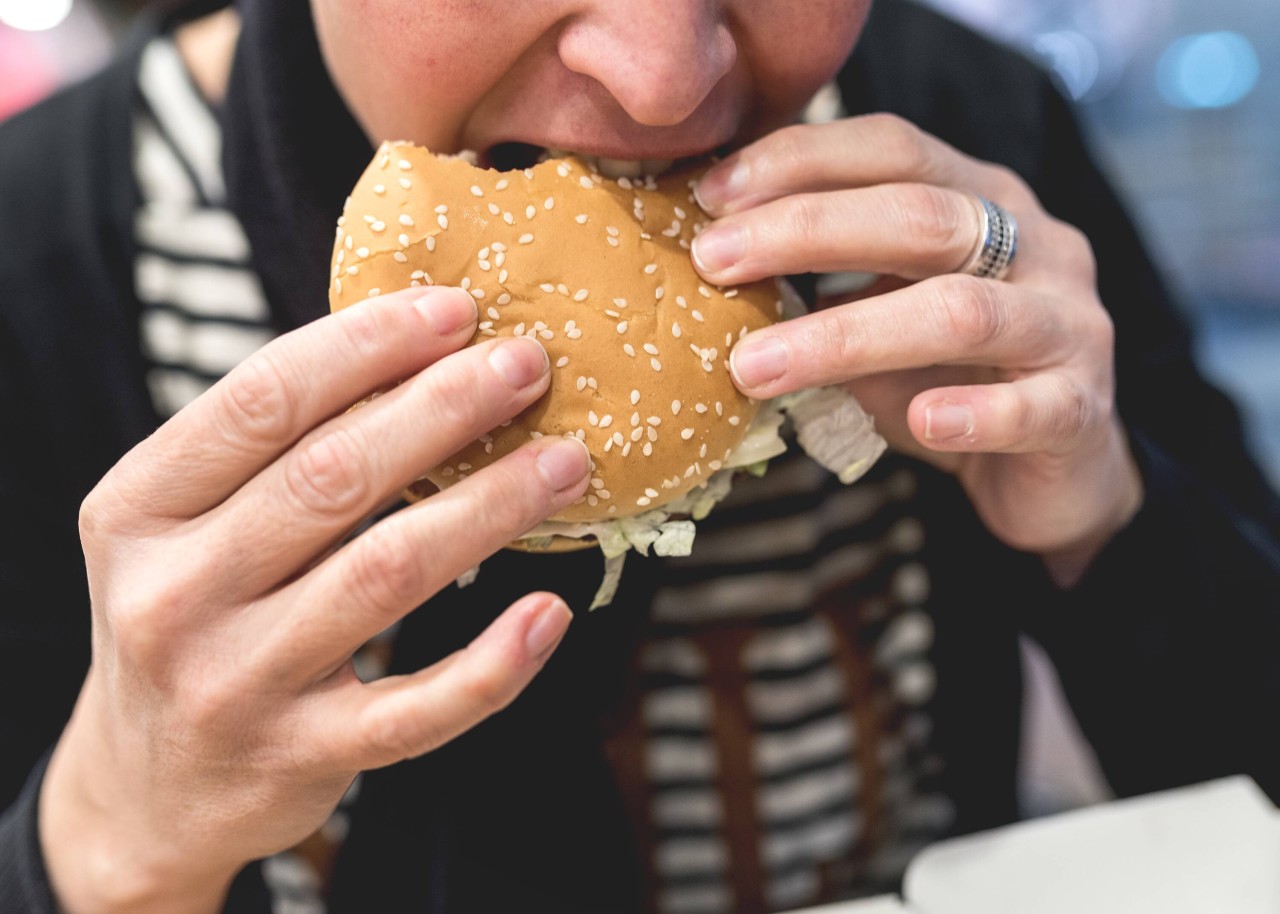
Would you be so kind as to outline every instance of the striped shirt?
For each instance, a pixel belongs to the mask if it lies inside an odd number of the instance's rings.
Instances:
[[[663,562],[664,583],[652,605],[651,638],[637,651],[631,694],[617,714],[607,749],[622,783],[649,876],[649,909],[660,914],[708,914],[781,910],[891,888],[915,850],[948,829],[953,810],[935,785],[940,763],[931,750],[932,627],[924,606],[930,583],[918,556],[927,532],[910,510],[916,482],[909,470],[884,464],[852,487],[842,487],[808,459],[792,453],[776,460],[765,478],[742,477],[731,495],[700,527],[693,556]],[[138,252],[134,268],[149,389],[159,414],[170,417],[273,336],[270,312],[242,227],[226,205],[218,122],[193,85],[170,38],[161,35],[144,52],[139,76],[140,100],[134,119],[134,171],[141,198],[134,225]],[[347,828],[342,806],[322,831],[294,851],[270,859],[264,869],[277,914],[317,914],[324,910],[322,878]],[[839,95],[829,86],[809,106],[809,121],[840,117]],[[356,657],[366,680],[385,670],[386,643],[382,640]],[[859,276],[824,276],[818,291],[837,295],[863,281]]]

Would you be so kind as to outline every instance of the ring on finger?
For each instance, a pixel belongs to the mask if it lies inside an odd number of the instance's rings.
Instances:
[[[978,277],[999,280],[1004,279],[1010,271],[1018,249],[1018,228],[1016,220],[1006,209],[980,196],[976,199],[980,210],[980,233],[974,249],[958,272]]]

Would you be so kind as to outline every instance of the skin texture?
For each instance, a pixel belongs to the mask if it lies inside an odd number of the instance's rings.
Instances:
[[[291,846],[323,822],[356,772],[427,752],[507,704],[534,675],[563,635],[571,614],[554,595],[532,594],[513,605],[471,647],[416,675],[360,684],[349,659],[362,642],[585,490],[588,469],[584,448],[542,440],[372,528],[336,551],[335,543],[419,472],[530,404],[548,385],[541,348],[530,340],[458,351],[475,330],[472,298],[456,290],[410,291],[367,301],[274,341],[123,458],[83,503],[81,527],[93,604],[94,663],[43,784],[39,830],[54,889],[68,914],[217,911],[232,876],[248,861]],[[966,158],[898,120],[879,116],[814,127],[786,127],[854,46],[868,3],[840,0],[562,0],[312,0],[322,45],[336,83],[373,141],[401,137],[447,152],[517,141],[627,159],[659,159],[741,148],[702,181],[698,194],[718,222],[699,239],[695,260],[708,280],[727,283],[800,270],[866,270],[892,276],[855,300],[744,339],[732,356],[738,386],[754,398],[819,384],[848,383],[894,445],[955,473],[989,527],[1010,545],[1040,553],[1053,576],[1068,586],[1141,502],[1141,486],[1112,405],[1112,329],[1094,290],[1092,253],[1078,232],[1049,218],[1015,175]],[[976,192],[1002,203],[1020,222],[1022,253],[1006,283],[950,276],[977,244]],[[219,96],[231,45],[227,23],[180,42],[208,95]],[[345,407],[398,379],[409,382],[354,413]],[[750,352],[768,340],[781,344],[772,361]],[[528,374],[508,383],[498,371],[524,364]]]

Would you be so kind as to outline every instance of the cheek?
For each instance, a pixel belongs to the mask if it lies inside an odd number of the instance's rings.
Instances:
[[[753,29],[753,56],[756,61],[756,83],[761,91],[778,97],[779,101],[807,100],[817,88],[834,76],[851,53],[867,17],[872,0],[763,0],[756,8],[760,14]]]
[[[493,55],[477,53],[476,49],[486,47],[486,35],[491,28],[493,11],[488,0],[313,0],[317,28],[331,73],[343,97],[374,143],[387,138],[409,139],[435,147],[448,146],[474,102],[485,94],[505,65]]]

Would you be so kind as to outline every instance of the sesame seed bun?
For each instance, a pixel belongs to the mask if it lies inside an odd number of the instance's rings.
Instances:
[[[474,341],[517,335],[535,336],[546,347],[552,366],[549,392],[529,409],[425,474],[429,482],[443,488],[541,435],[573,435],[586,442],[594,461],[588,493],[552,520],[590,523],[646,512],[677,499],[720,470],[756,415],[758,405],[736,391],[727,368],[730,348],[741,336],[779,320],[782,302],[772,280],[725,290],[705,283],[693,269],[688,247],[708,218],[695,201],[690,188],[705,166],[656,177],[608,179],[577,158],[553,159],[528,169],[503,172],[478,168],[461,158],[437,156],[411,144],[387,143],[380,148],[348,200],[337,231],[330,285],[331,310],[409,286],[437,284],[465,287],[476,299],[481,318]],[[420,483],[410,496],[425,494]]]

